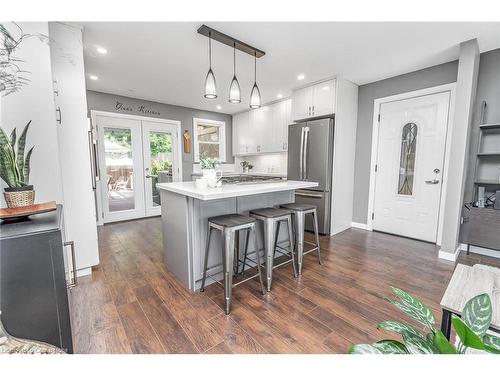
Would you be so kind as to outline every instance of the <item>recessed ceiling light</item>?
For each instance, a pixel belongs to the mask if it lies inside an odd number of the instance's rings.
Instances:
[[[281,94],[277,94],[277,98],[279,99],[283,97],[284,96],[280,93]]]
[[[298,81],[299,80],[303,80],[305,78],[304,74],[301,74],[297,76]]]
[[[106,48],[97,46],[96,48],[97,52],[104,55],[104,54],[108,54],[106,53],[108,52]]]
[[[217,110],[220,110],[222,107],[219,105],[216,106]]]
[[[98,78],[96,75],[89,75],[89,77],[90,79],[95,81],[99,79]]]

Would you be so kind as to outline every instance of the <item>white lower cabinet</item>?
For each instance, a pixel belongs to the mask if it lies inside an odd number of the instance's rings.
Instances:
[[[288,126],[291,122],[291,99],[289,99],[256,109],[234,115],[233,118],[233,155],[239,155],[282,152],[287,151],[288,147]]]

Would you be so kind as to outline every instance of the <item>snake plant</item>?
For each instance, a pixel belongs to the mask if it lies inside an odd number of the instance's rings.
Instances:
[[[10,188],[17,188],[29,185],[30,163],[31,156],[33,151],[34,146],[29,150],[25,156],[26,137],[31,121],[29,121],[23,130],[21,136],[17,140],[16,129],[15,127],[12,131],[10,137],[8,137],[3,128],[0,127],[0,176]]]
[[[420,330],[408,324],[397,321],[385,321],[380,323],[377,328],[399,334],[403,341],[389,339],[370,344],[363,344],[353,345],[348,352],[354,354],[464,354],[467,348],[471,348],[500,355],[500,337],[491,335],[487,333],[492,317],[492,304],[488,294],[481,294],[471,299],[466,303],[462,312],[462,318],[452,315],[452,325],[460,341],[456,347],[448,341],[444,335],[435,325],[435,319],[430,309],[422,302],[408,293],[400,289],[391,287],[397,299],[386,299],[392,304],[398,308],[411,318],[425,328]]]

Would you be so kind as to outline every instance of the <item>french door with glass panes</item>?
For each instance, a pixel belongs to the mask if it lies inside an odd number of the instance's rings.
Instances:
[[[144,120],[125,116],[101,115],[95,115],[95,120],[99,136],[99,160],[101,183],[100,189],[102,218],[105,223],[158,215],[161,213],[161,205],[160,196],[156,183],[176,181],[180,180],[178,151],[179,139],[178,122],[165,120]]]

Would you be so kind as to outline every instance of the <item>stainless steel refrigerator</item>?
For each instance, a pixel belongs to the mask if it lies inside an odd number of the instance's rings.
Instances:
[[[334,118],[326,118],[312,121],[293,124],[289,125],[288,132],[288,141],[289,145],[288,154],[288,172],[287,177],[289,180],[310,181],[318,182],[318,187],[295,191],[295,202],[311,204],[317,206],[319,232],[322,234],[330,234],[331,205],[332,166],[333,160],[333,144],[334,122]],[[311,217],[306,218],[306,230],[312,231],[313,227]]]

